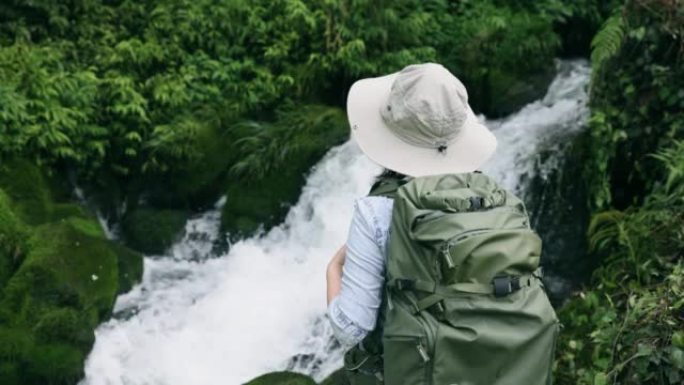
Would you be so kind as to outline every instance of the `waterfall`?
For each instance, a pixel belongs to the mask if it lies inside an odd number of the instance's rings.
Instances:
[[[281,225],[264,234],[237,242],[226,255],[211,256],[211,245],[218,235],[219,211],[218,207],[188,221],[185,238],[173,247],[167,255],[145,257],[143,282],[117,299],[114,317],[96,329],[96,343],[86,363],[84,385],[179,385],[240,384],[265,372],[289,369],[309,374],[319,380],[341,366],[342,351],[333,339],[325,314],[325,269],[330,257],[345,241],[354,199],[365,195],[380,168],[362,155],[354,143],[349,142],[333,149],[311,170],[300,197]],[[588,114],[586,105],[589,68],[585,61],[559,61],[557,76],[543,99],[530,104],[508,118],[486,122],[500,141],[495,157],[482,169],[507,188],[522,194],[530,177],[543,175],[556,167],[563,152],[555,150],[583,128]],[[541,159],[540,151],[550,151],[555,155]]]

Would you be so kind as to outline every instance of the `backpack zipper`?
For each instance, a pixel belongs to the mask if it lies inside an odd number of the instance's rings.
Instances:
[[[431,359],[431,353],[434,357],[434,346],[435,344],[433,330],[421,312],[415,315],[416,318],[421,325],[425,333],[425,344],[424,346],[422,339],[419,343],[417,347],[424,361],[425,365],[425,374],[426,384],[432,384],[432,376],[433,362]]]

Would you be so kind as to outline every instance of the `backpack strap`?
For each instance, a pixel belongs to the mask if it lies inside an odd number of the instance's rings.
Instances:
[[[419,312],[439,303],[444,299],[456,296],[465,293],[488,295],[493,295],[496,297],[503,297],[516,292],[525,286],[532,286],[536,284],[542,285],[540,276],[541,272],[538,268],[536,272],[514,276],[496,276],[490,284],[465,282],[457,283],[443,286],[439,285],[434,282],[406,279],[393,279],[388,282],[388,287],[399,291],[410,291],[427,293],[428,295],[418,300],[413,300],[414,314]]]
[[[468,196],[462,197],[454,196],[452,192],[448,191],[437,191],[429,192],[422,196],[420,201],[424,208],[429,208],[438,209],[455,212],[463,212],[484,210],[505,205],[506,201],[506,192],[502,189],[496,189],[484,195],[480,195],[475,191],[467,189],[473,194]]]
[[[399,188],[410,180],[410,177],[406,177],[402,178],[398,177],[394,177],[382,177],[377,180],[373,185],[370,190],[368,196],[383,196],[394,199]]]

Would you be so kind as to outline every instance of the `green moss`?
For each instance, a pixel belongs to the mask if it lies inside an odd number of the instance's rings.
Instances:
[[[0,325],[0,362],[17,362],[26,358],[31,352],[34,342],[33,334],[29,330],[18,328],[11,328]]]
[[[141,254],[115,242],[111,242],[110,246],[117,256],[119,277],[118,278],[118,293],[123,293],[128,291],[136,284],[141,281],[143,273],[143,258]]]
[[[201,126],[197,131],[192,140],[192,157],[185,162],[163,172],[145,176],[141,183],[143,193],[150,206],[161,208],[187,208],[193,210],[200,210],[213,204],[222,192],[222,182],[232,158],[226,151],[232,139],[213,126]]]
[[[78,294],[80,304],[85,308],[94,308],[102,316],[109,313],[117,292],[118,280],[117,257],[107,240],[91,236],[81,231],[70,222],[58,222],[38,227],[30,241],[32,247],[26,261],[19,271],[32,266],[39,266],[52,272],[56,285],[65,285]]]
[[[346,375],[346,370],[343,368],[336,371],[327,377],[320,385],[350,385],[349,381]]]
[[[41,171],[37,166],[25,160],[18,159],[3,164],[0,168],[0,188],[4,189],[8,196],[12,199],[16,214],[28,224],[35,225],[43,223],[50,220],[52,211],[50,190],[46,183]]]
[[[70,385],[75,383],[83,377],[83,368],[84,354],[79,350],[71,346],[62,344],[48,344],[35,347],[30,357],[26,360],[24,377],[26,382],[31,383],[59,384]]]
[[[276,372],[272,373],[266,374],[252,380],[244,385],[316,385],[315,381],[309,377],[298,373],[288,372]]]
[[[36,338],[42,342],[62,342],[79,347],[84,351],[87,352],[94,342],[94,335],[93,330],[97,324],[91,324],[88,319],[75,309],[71,308],[60,308],[53,311],[45,313],[40,319],[33,329]]]
[[[14,213],[11,207],[9,198],[0,188],[0,298],[4,285],[22,261],[26,248],[26,241],[28,234],[28,229]]]
[[[53,268],[37,264],[25,263],[9,281],[6,286],[3,305],[15,314],[15,318],[23,321],[34,319],[33,315],[42,313],[41,309],[51,306],[77,306],[81,304],[77,291],[66,281],[59,279]]]
[[[159,254],[165,251],[177,240],[181,237],[188,216],[188,212],[177,210],[160,210],[146,208],[133,211],[127,214],[122,222],[122,230],[125,243],[130,247],[141,252],[151,254]]]

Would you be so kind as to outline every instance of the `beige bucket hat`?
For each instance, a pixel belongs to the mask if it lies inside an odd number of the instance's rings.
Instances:
[[[368,157],[385,168],[410,176],[418,176],[476,171],[493,153],[497,144],[496,138],[485,126],[480,123],[468,104],[468,96],[465,86],[443,66],[433,63],[406,66],[399,72],[384,76],[359,80],[351,87],[347,100],[347,113],[351,128],[351,134],[362,150]]]

